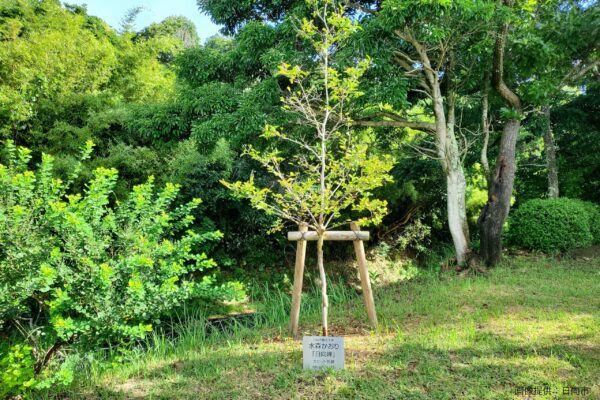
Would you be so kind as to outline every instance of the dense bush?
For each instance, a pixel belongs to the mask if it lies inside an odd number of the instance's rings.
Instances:
[[[53,177],[53,157],[44,154],[37,171],[29,170],[30,152],[9,142],[5,150],[8,162],[0,165],[0,327],[17,342],[26,341],[31,347],[37,373],[62,348],[67,345],[86,350],[106,344],[115,345],[144,337],[160,319],[183,302],[195,299],[217,300],[236,297],[241,291],[236,283],[216,285],[215,276],[205,273],[216,265],[202,250],[204,242],[221,238],[219,231],[198,234],[188,229],[194,218],[189,214],[201,202],[197,199],[177,207],[173,206],[179,187],[168,183],[163,190],[155,194],[152,177],[146,183],[134,187],[130,195],[121,203],[111,204],[117,173],[116,169],[97,168],[83,193],[68,193],[77,171],[67,183]],[[16,361],[27,359],[25,355],[2,360],[3,369],[15,367]],[[83,157],[89,157],[92,147],[89,142]],[[11,383],[17,389],[28,381]],[[22,347],[12,353],[22,354],[28,347]]]
[[[590,202],[583,202],[583,204],[586,209],[588,213],[589,223],[590,227],[590,231],[592,235],[594,244],[600,244],[600,206],[594,203]]]
[[[519,247],[551,253],[564,251],[575,248],[589,246],[594,242],[590,224],[594,205],[579,200],[564,198],[557,199],[536,199],[525,202],[511,214],[508,236],[510,243]]]
[[[31,354],[32,348],[18,344],[13,346],[0,359],[0,397],[4,398],[10,395],[20,393],[26,391],[35,384],[34,371],[34,360]]]

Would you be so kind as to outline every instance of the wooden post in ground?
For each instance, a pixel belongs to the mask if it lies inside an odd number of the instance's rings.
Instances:
[[[299,239],[297,245],[297,250],[296,254],[294,278],[290,322],[290,327],[293,337],[296,337],[298,333],[299,319],[303,281],[303,276],[305,263],[307,242],[303,239]],[[299,232],[305,232],[309,229],[307,223],[303,223],[299,225]]]
[[[366,258],[363,241],[357,237],[353,242],[356,255],[364,301],[370,323],[373,328],[377,328],[377,319],[373,296],[367,267]],[[351,222],[350,226],[352,231],[359,232],[360,228],[356,222]]]

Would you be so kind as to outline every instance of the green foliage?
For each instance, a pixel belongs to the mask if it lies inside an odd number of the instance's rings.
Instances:
[[[510,215],[508,236],[509,242],[516,246],[532,250],[537,250],[549,253],[563,252],[575,248],[590,246],[594,238],[591,232],[590,219],[590,206],[579,200],[564,198],[556,199],[536,199],[525,202]]]
[[[11,345],[0,360],[0,397],[5,398],[27,398],[30,393],[37,390],[69,386],[73,381],[74,376],[77,370],[77,363],[81,361],[79,356],[75,354],[67,356],[59,363],[54,362],[53,367],[36,374],[36,362],[34,354],[34,348],[28,345],[20,344]]]
[[[467,188],[466,208],[469,218],[469,223],[475,227],[476,222],[481,210],[487,202],[488,198],[486,177],[481,164],[476,163],[473,167]]]
[[[88,29],[86,16],[71,13],[61,7],[58,2],[45,1],[40,3],[24,1],[0,3],[0,25],[10,27],[10,32],[3,30],[0,51],[0,125],[0,136],[9,132],[16,133],[26,128],[36,116],[41,103],[54,101],[75,91],[82,93],[92,93],[107,84],[118,61],[115,49],[107,36],[98,36]],[[15,13],[7,12],[14,9]]]
[[[518,29],[512,40],[512,48],[515,53],[514,58],[518,68],[514,72],[522,82],[519,84],[521,94],[524,100],[538,107],[553,107],[559,105],[562,100],[573,96],[575,91],[569,90],[568,86],[575,86],[581,83],[587,72],[592,72],[589,68],[597,60],[600,49],[600,32],[596,22],[600,16],[600,9],[597,3],[575,2],[568,4],[555,0],[544,2],[543,6],[523,7],[526,13],[521,13],[517,23]],[[579,39],[585,37],[585,42]]]
[[[137,36],[130,33],[119,35],[99,18],[88,16],[84,7],[68,6],[62,7],[59,2],[50,1],[38,2],[21,0],[0,2],[0,61],[0,137],[13,137],[37,149],[37,143],[29,137],[33,134],[40,138],[59,119],[78,128],[82,128],[80,120],[72,118],[72,110],[79,110],[74,104],[82,99],[92,103],[91,98],[119,98],[129,102],[149,102],[162,101],[173,96],[175,76],[169,64],[184,46],[184,38],[179,35],[185,27],[185,19],[169,19]],[[88,118],[89,114],[78,114],[78,119],[82,116]]]
[[[198,233],[189,229],[194,220],[191,213],[201,202],[196,198],[186,204],[176,205],[175,201],[180,188],[170,183],[155,194],[153,179],[134,187],[124,201],[113,204],[112,198],[117,176],[116,169],[97,168],[83,193],[71,192],[71,183],[78,177],[79,167],[72,173],[67,183],[53,176],[54,158],[44,154],[36,171],[28,169],[31,151],[8,142],[5,148],[7,163],[0,166],[0,325],[4,328],[12,324],[18,326],[23,338],[36,346],[37,363],[43,365],[44,348],[60,347],[71,344],[83,349],[93,348],[106,343],[125,343],[142,338],[174,308],[194,299],[209,301],[235,298],[240,295],[240,287],[234,284],[217,284],[216,275],[209,273],[216,265],[202,250],[206,243],[223,237],[219,231]],[[88,158],[93,147],[89,141],[81,158]],[[32,318],[31,326],[22,326],[19,321],[23,318]]]
[[[34,370],[34,365],[35,361],[32,355],[32,347],[25,345],[18,344],[9,348],[6,354],[0,360],[0,397],[4,398],[21,394],[25,391],[29,390],[35,385]]]
[[[230,60],[222,55],[226,55],[233,45],[233,41],[228,38],[215,38],[208,41],[205,46],[193,47],[183,52],[176,58],[175,63],[178,78],[191,86],[196,87],[214,81],[227,81],[233,78],[232,70],[233,64]]]
[[[196,0],[200,9],[210,14],[214,22],[224,26],[223,32],[229,34],[233,34],[248,21],[276,21],[280,20],[289,7],[297,3],[303,4],[303,1],[293,0],[262,0],[247,2],[233,2],[226,0]]]
[[[138,37],[148,39],[158,37],[171,37],[179,39],[184,47],[187,48],[197,45],[199,41],[195,25],[192,21],[185,17],[181,16],[171,16],[158,23],[154,23],[150,25],[137,34]],[[168,61],[166,58],[164,61]]]
[[[597,82],[588,86],[586,94],[579,96],[572,101],[556,109],[553,113],[553,122],[556,133],[556,140],[559,150],[557,154],[559,167],[559,176],[561,192],[566,196],[600,203],[600,142],[597,137],[600,133],[600,86]]]
[[[162,101],[172,98],[174,93],[175,75],[171,69],[161,61],[161,57],[165,58],[165,54],[176,54],[178,49],[182,47],[180,40],[172,37],[159,36],[134,42],[130,37],[124,36],[119,44],[119,63],[113,71],[109,85],[114,92],[122,96],[125,101],[139,103],[150,103]],[[174,56],[168,56],[167,61]]]
[[[179,78],[188,85],[195,87],[214,82],[238,83],[253,86],[260,79],[269,78],[273,69],[282,62],[284,58],[280,53],[284,51],[286,56],[294,53],[289,49],[290,45],[289,41],[282,41],[288,36],[279,29],[255,22],[249,22],[239,33],[235,38],[214,37],[209,39],[204,46],[190,48],[178,55],[175,62]]]
[[[586,210],[588,214],[590,230],[593,238],[593,244],[600,244],[600,205],[590,202],[582,202],[582,203]]]
[[[87,163],[86,175],[85,178],[90,178],[95,168],[102,166],[108,166],[119,171],[119,179],[117,180],[113,189],[115,195],[119,200],[127,198],[131,189],[135,185],[146,183],[148,175],[158,175],[163,171],[164,167],[162,159],[156,151],[150,147],[129,145],[119,142],[115,144],[107,146],[103,153],[104,157],[94,159]]]
[[[418,253],[426,253],[429,249],[428,245],[430,245],[431,227],[425,224],[419,219],[406,226],[402,233],[398,237],[395,242],[396,245],[401,252],[410,249]]]
[[[126,121],[124,121],[125,129],[137,143],[144,144],[153,144],[183,138],[189,135],[192,115],[186,112],[179,102],[165,102],[161,103],[136,105],[129,108]]]
[[[197,228],[201,231],[220,229],[226,239],[214,244],[211,252],[220,265],[228,267],[248,267],[254,269],[259,269],[280,264],[284,243],[276,237],[265,236],[264,232],[272,225],[273,220],[259,211],[232,198],[229,190],[221,184],[219,180],[248,176],[250,167],[246,158],[239,158],[232,150],[227,140],[220,139],[207,150],[206,145],[200,146],[194,139],[180,142],[173,148],[163,169],[168,179],[182,186],[182,200],[201,196],[205,199],[195,212]]]

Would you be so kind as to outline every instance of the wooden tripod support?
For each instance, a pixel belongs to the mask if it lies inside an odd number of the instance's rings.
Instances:
[[[367,266],[363,240],[369,240],[369,232],[361,230],[356,222],[350,222],[351,231],[328,231],[324,233],[324,241],[353,241],[354,248],[356,255],[365,306],[370,324],[375,329],[377,325],[377,318]],[[299,224],[299,231],[288,232],[288,241],[298,241],[297,245],[292,300],[290,328],[294,338],[298,335],[299,317],[303,282],[303,278],[306,254],[307,241],[316,241],[318,238],[317,232],[308,230],[307,224]]]

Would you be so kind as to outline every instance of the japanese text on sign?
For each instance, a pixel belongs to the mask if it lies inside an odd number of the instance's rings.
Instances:
[[[303,369],[321,369],[325,368],[344,369],[344,337],[309,336],[303,337]]]

